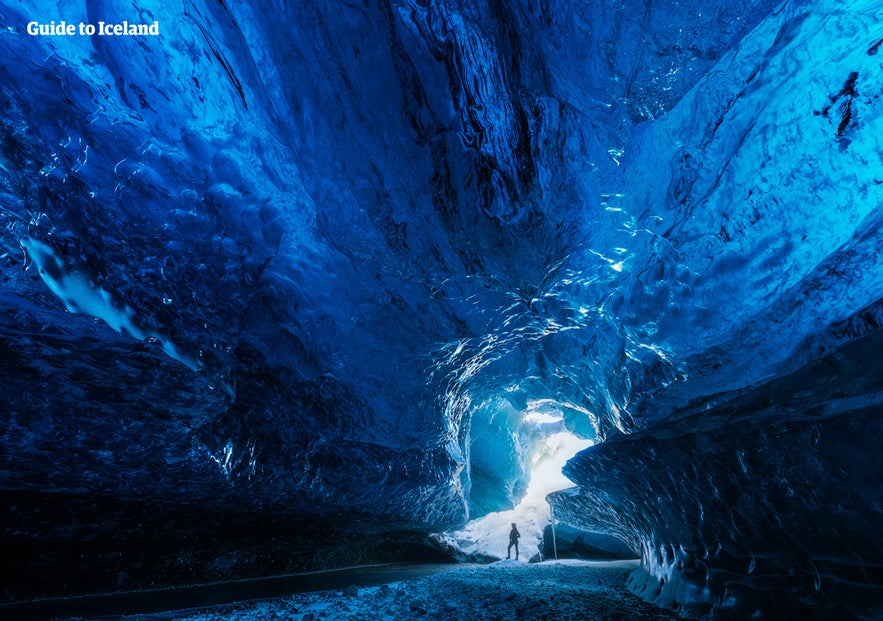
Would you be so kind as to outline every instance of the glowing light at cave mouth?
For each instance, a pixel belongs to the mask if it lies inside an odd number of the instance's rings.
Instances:
[[[515,522],[521,535],[519,560],[527,561],[539,551],[543,536],[543,529],[550,521],[550,510],[545,498],[550,492],[572,487],[573,483],[560,471],[565,463],[578,452],[594,444],[592,440],[580,438],[567,431],[557,431],[545,437],[540,449],[536,454],[531,471],[531,478],[524,497],[513,509],[491,513],[470,521],[460,530],[443,533],[437,537],[466,555],[479,559],[489,557],[505,558],[508,542],[510,523]],[[527,416],[547,416],[549,414],[528,414]],[[541,422],[552,422],[545,419]]]

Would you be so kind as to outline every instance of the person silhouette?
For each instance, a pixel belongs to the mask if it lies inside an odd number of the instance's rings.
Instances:
[[[509,544],[507,550],[507,559],[511,558],[511,550],[514,544],[516,554],[515,558],[517,561],[519,556],[518,541],[519,537],[520,539],[520,534],[517,529],[516,524],[514,521],[511,525],[511,529],[509,535]]]

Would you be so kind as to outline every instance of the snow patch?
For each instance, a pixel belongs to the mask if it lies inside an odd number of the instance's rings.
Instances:
[[[136,340],[155,339],[167,355],[195,371],[199,369],[199,363],[195,358],[182,350],[175,343],[143,325],[139,317],[132,308],[92,281],[86,273],[67,267],[50,246],[28,236],[20,242],[30,259],[36,266],[41,278],[53,294],[60,299],[68,311],[75,314],[85,314],[100,319],[117,332],[127,334]]]

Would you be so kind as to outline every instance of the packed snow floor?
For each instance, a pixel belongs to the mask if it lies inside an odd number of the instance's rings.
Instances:
[[[638,561],[594,562],[580,561],[553,561],[535,564],[512,560],[485,565],[452,565],[450,569],[417,579],[361,588],[349,586],[344,590],[302,593],[279,599],[245,602],[204,609],[125,617],[125,621],[333,621],[337,620],[384,621],[415,619],[486,621],[501,621],[511,619],[565,621],[675,620],[685,618],[646,603],[627,591],[625,586],[628,574],[638,566]]]

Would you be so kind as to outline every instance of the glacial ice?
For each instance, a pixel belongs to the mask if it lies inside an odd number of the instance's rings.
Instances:
[[[573,486],[548,498],[572,526],[617,536],[643,556],[631,588],[664,606],[698,603],[725,614],[880,617],[883,551],[873,534],[881,519],[879,445],[881,288],[881,8],[877,0],[769,0],[681,2],[391,0],[367,5],[94,0],[84,3],[0,2],[0,370],[0,488],[4,550],[23,569],[3,595],[11,599],[248,576],[427,554],[426,533],[459,531],[514,509],[539,479],[530,477],[554,430],[593,444],[564,467]],[[29,37],[26,23],[45,20],[159,23],[158,37]]]

